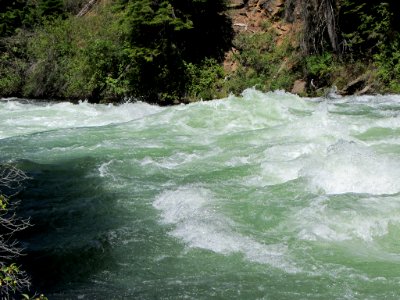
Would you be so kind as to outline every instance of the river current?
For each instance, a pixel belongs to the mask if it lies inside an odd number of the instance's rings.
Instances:
[[[21,262],[32,276],[35,290],[43,291],[50,299],[400,299],[400,95],[304,99],[284,92],[264,93],[249,89],[239,97],[168,107],[158,107],[138,102],[119,105],[103,105],[35,102],[26,100],[0,99],[0,163],[11,162],[28,174],[24,189],[18,196],[21,200],[19,214],[30,218],[33,226],[19,236],[26,255]]]

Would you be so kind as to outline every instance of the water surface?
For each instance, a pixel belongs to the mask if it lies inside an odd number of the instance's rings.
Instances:
[[[334,99],[306,99],[280,92],[265,94],[249,89],[239,97],[165,108],[139,103],[128,103],[121,106],[61,103],[38,103],[6,99],[0,100],[0,162],[14,162],[31,177],[22,193],[21,215],[30,216],[35,225],[20,237],[27,253],[24,263],[34,278],[35,288],[45,292],[52,299],[296,299],[399,299],[400,292],[400,96],[369,96]]]

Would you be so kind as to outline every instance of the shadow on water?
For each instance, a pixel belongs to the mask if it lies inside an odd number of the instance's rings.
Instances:
[[[25,171],[31,178],[26,184],[26,189],[18,195],[21,200],[19,215],[30,219],[33,226],[21,233],[18,237],[25,249],[26,256],[23,257],[21,263],[30,274],[33,282],[33,290],[39,290],[48,293],[61,291],[67,285],[81,284],[90,280],[90,276],[113,265],[112,252],[109,234],[118,226],[118,213],[113,196],[102,188],[102,180],[91,172],[96,168],[96,160],[86,157],[52,164],[40,164],[29,161],[19,162],[18,167]]]

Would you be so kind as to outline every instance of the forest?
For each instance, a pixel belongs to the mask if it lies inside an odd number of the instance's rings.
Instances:
[[[322,95],[326,89],[334,85],[345,94],[352,94],[364,88],[365,93],[396,93],[400,91],[399,4],[395,1],[323,0],[292,0],[282,1],[279,12],[272,17],[266,15],[257,32],[235,30],[231,15],[235,8],[228,0],[193,0],[189,1],[165,0],[150,1],[106,0],[2,0],[0,11],[0,95],[44,99],[85,100],[92,102],[120,102],[130,99],[166,105],[225,97],[231,93],[240,94],[245,88],[254,87],[263,91],[280,89],[290,91],[295,81],[300,80],[306,84],[302,96]],[[275,30],[276,24],[291,24],[295,29],[293,34],[283,40]],[[234,71],[223,67],[228,53],[234,49],[231,59],[235,65]],[[272,1],[256,1],[246,0],[240,7],[250,6],[252,2],[258,2],[258,7],[271,5]]]

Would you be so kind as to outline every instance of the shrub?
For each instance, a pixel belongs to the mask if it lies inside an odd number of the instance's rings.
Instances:
[[[186,97],[184,97],[190,100],[197,99],[209,100],[217,98],[222,96],[221,87],[224,76],[224,72],[222,66],[214,59],[206,58],[202,63],[198,65],[191,63],[185,63],[187,80]]]
[[[388,45],[384,44],[380,45],[380,52],[374,55],[374,62],[378,68],[377,70],[377,74],[379,78],[385,86],[384,90],[389,91],[393,93],[400,93],[400,35],[398,35],[397,39],[392,43]]]
[[[237,94],[249,87],[254,87],[263,91],[282,89],[289,90],[294,82],[296,75],[296,71],[293,67],[297,64],[297,59],[294,49],[291,45],[289,39],[278,41],[278,37],[275,31],[270,24],[266,23],[263,26],[267,31],[250,34],[245,32],[238,34],[234,41],[234,45],[237,51],[234,55],[234,60],[238,66],[236,71],[230,76],[229,80],[226,84],[226,89],[230,92]]]

